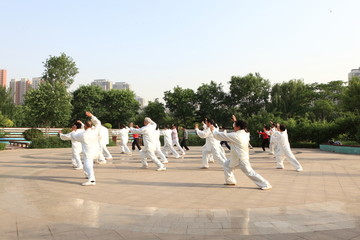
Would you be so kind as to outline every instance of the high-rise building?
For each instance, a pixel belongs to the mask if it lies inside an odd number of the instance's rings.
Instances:
[[[31,88],[34,89],[39,89],[39,85],[43,82],[42,81],[41,77],[34,77],[36,78],[32,78],[31,84]]]
[[[113,89],[125,90],[127,90],[125,89],[130,90],[130,85],[128,83],[124,82],[115,82],[113,85]]]
[[[349,80],[353,78],[354,76],[360,78],[360,68],[358,69],[352,69],[350,73],[348,74],[348,78]]]
[[[136,95],[135,100],[139,102],[141,108],[145,106],[145,99],[141,97],[137,96]]]
[[[31,85],[31,81],[29,79],[23,78],[21,80],[11,79],[10,84],[10,91],[13,97],[14,104],[19,105],[25,104],[24,103],[24,96],[28,90],[29,90]]]
[[[7,81],[7,70],[3,69],[0,69],[0,86],[6,87]]]
[[[105,79],[98,79],[94,80],[91,84],[91,85],[95,85],[99,86],[103,89],[107,91],[112,89],[112,82]]]

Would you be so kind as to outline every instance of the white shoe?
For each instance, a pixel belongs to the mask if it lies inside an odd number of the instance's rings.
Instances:
[[[165,171],[166,169],[166,167],[164,166],[159,168],[155,171]]]
[[[182,155],[185,155],[187,153],[183,152],[182,151]]]
[[[96,182],[94,181],[88,181],[83,183],[82,182],[82,186],[92,186],[96,185]]]
[[[271,187],[273,186],[269,185],[265,187],[260,188],[262,189],[260,190],[269,190],[273,188]]]
[[[82,170],[83,168],[83,166],[78,167],[74,168],[74,170]]]
[[[304,171],[302,170],[304,169],[300,168],[295,170],[298,172]]]
[[[178,159],[182,157],[181,156],[177,156],[174,158]]]
[[[107,160],[100,160],[99,159],[98,164],[106,164],[107,162]]]
[[[104,158],[107,160],[113,160],[112,156],[111,158]]]
[[[144,165],[140,167],[143,169],[147,169],[149,167]]]
[[[166,164],[168,163],[168,161],[164,161],[161,163]]]

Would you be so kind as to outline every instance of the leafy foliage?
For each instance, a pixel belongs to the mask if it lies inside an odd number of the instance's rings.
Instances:
[[[50,136],[52,137],[47,137],[39,138],[32,140],[31,144],[30,144],[29,148],[70,148],[71,146],[71,141],[63,141],[58,137]]]
[[[43,136],[43,132],[41,130],[33,128],[25,130],[23,134],[24,134],[24,138],[28,141],[31,141],[35,139],[42,138]]]
[[[61,53],[61,55],[57,57],[58,56],[50,56],[44,63],[45,70],[43,74],[42,79],[51,84],[52,86],[56,83],[60,83],[67,87],[68,87],[74,82],[74,78],[77,73],[79,72],[77,66],[76,68],[76,64],[71,57],[67,56],[65,53]]]

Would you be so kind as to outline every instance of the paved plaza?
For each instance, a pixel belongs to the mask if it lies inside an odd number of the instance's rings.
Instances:
[[[155,164],[149,163],[149,169],[141,169],[140,157],[138,151],[130,155],[119,154],[119,147],[110,147],[114,159],[103,165],[94,165],[97,182],[97,186],[80,186],[85,180],[82,170],[73,170],[71,163],[71,149],[23,149],[0,151],[0,240],[40,240],[44,239],[59,240],[109,240],[118,239],[125,240],[142,239],[146,240],[179,239],[287,239],[360,239],[360,156],[324,152],[317,149],[293,149],[295,155],[304,168],[304,172],[296,172],[287,161],[284,170],[275,169],[274,157],[258,148],[250,149],[250,158],[253,168],[271,183],[273,190],[262,191],[239,170],[234,171],[238,184],[234,186],[225,186],[222,168],[216,163],[212,163],[209,169],[201,169],[201,147],[192,147],[181,159],[169,158],[166,171],[157,172]]]

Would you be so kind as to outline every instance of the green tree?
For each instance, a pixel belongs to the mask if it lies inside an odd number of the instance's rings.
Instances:
[[[39,85],[39,89],[31,90],[25,95],[25,100],[26,116],[35,126],[40,127],[61,127],[68,123],[70,116],[72,108],[70,101],[71,101],[71,96],[62,82],[56,82],[52,84],[45,82]]]
[[[144,116],[149,117],[155,121],[158,125],[163,125],[166,123],[166,119],[167,115],[165,111],[165,107],[163,103],[159,102],[159,101],[157,98],[154,102],[150,101],[149,101],[148,105],[144,108],[143,113],[144,111]]]
[[[77,66],[76,68],[76,64],[71,57],[67,56],[65,53],[61,53],[61,55],[59,56],[50,56],[44,63],[45,70],[43,74],[42,79],[48,82],[52,85],[56,82],[60,82],[64,84],[67,88],[74,82],[74,78],[78,73],[79,72]]]
[[[275,84],[272,88],[271,93],[271,103],[269,106],[268,110],[275,113],[280,113],[282,117],[286,119],[295,117],[295,116],[299,115],[299,116],[303,115],[307,112],[314,97],[313,90],[310,86],[304,84],[303,80],[291,80],[288,82],[284,82],[279,84]]]
[[[249,117],[253,114],[258,113],[261,109],[265,109],[265,108],[269,101],[270,83],[269,81],[261,77],[259,73],[252,74],[251,73],[243,77],[239,76],[232,76],[230,82],[230,93],[231,105],[239,114]]]
[[[195,92],[191,89],[184,89],[178,86],[175,86],[172,93],[172,91],[164,91],[164,99],[166,103],[166,106],[170,111],[173,115],[175,119],[175,124],[179,125],[180,124],[184,124],[188,126],[192,126],[194,121],[194,114],[196,109],[195,105],[196,101],[196,96]]]
[[[15,113],[15,105],[13,102],[11,94],[9,90],[2,86],[0,86],[0,114],[1,114],[5,117],[11,119],[14,117]]]
[[[345,90],[342,98],[343,100],[343,106],[345,110],[350,111],[357,112],[355,113],[360,114],[360,78],[356,77],[354,77],[348,81],[348,85]]]
[[[196,100],[198,107],[196,114],[198,117],[198,121],[204,120],[204,118],[209,118],[215,120],[215,122],[223,126],[229,125],[229,120],[232,114],[228,109],[226,102],[226,94],[223,90],[222,84],[216,84],[213,80],[208,84],[203,84],[197,89],[196,96]]]
[[[106,91],[103,99],[102,104],[104,111],[100,113],[99,118],[102,122],[106,122],[111,123],[114,128],[119,126],[122,123],[126,124],[133,121],[139,109],[140,104],[135,100],[135,95],[133,91],[127,90],[121,90],[113,89],[109,91]]]
[[[101,121],[105,123],[102,118],[106,111],[106,107],[104,107],[103,102],[104,97],[106,92],[99,86],[88,85],[90,86],[81,86],[73,92],[73,97],[71,102],[73,107],[72,121],[80,120],[84,118],[84,113],[87,111],[94,113]]]

